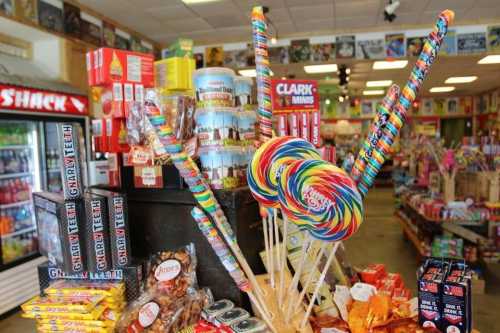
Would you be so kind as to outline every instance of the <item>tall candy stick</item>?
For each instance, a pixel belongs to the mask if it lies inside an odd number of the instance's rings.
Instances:
[[[358,184],[359,179],[364,172],[369,159],[372,158],[373,153],[378,142],[389,119],[393,107],[398,99],[400,88],[396,85],[392,85],[389,89],[385,97],[381,103],[377,105],[376,114],[366,139],[363,143],[360,150],[351,172],[351,178]]]
[[[259,130],[259,141],[262,143],[268,140],[272,137],[272,109],[270,87],[270,72],[268,49],[268,33],[266,19],[263,11],[263,7],[257,6],[252,9],[252,23],[253,39],[255,51],[256,75],[258,108]]]
[[[234,233],[209,186],[197,166],[189,156],[184,152],[181,144],[177,143],[175,136],[172,130],[168,125],[165,118],[161,113],[155,102],[154,92],[152,91],[147,94],[145,101],[145,114],[147,117],[146,122],[150,122],[152,126],[150,131],[146,134],[150,142],[155,142],[159,141],[170,155],[175,166],[184,180],[188,185],[196,200],[212,217],[227,243],[233,252],[251,283],[258,296],[263,294],[261,289],[250,267],[237,243]]]
[[[304,329],[307,323],[309,316],[310,315],[316,299],[318,295],[320,289],[323,283],[326,276],[328,270],[331,265],[331,263],[340,244],[340,242],[336,242],[331,252],[330,253],[326,263],[320,276],[318,280],[312,297],[310,301],[309,305],[303,318],[300,327],[300,329]]]
[[[425,42],[420,55],[415,64],[408,81],[403,89],[386,126],[383,135],[377,145],[377,151],[385,159],[389,153],[392,145],[406,119],[407,113],[412,103],[415,99],[418,91],[421,87],[424,80],[440,49],[443,39],[447,32],[448,26],[453,20],[454,16],[454,12],[450,10],[444,10],[439,16],[433,31],[429,35]],[[362,191],[366,194],[366,189],[372,185],[374,180],[384,161],[378,161],[372,158],[366,166],[365,173],[362,175],[361,180],[365,187]]]
[[[244,273],[239,266],[238,262],[224,242],[219,236],[217,231],[209,219],[201,209],[197,207],[193,207],[191,214],[197,223],[198,227],[212,247],[219,259],[234,281],[240,290],[248,294],[250,299],[259,311],[266,322],[269,326],[271,328],[275,331],[269,316],[269,311],[267,308],[266,303],[258,299],[253,293],[249,282]]]

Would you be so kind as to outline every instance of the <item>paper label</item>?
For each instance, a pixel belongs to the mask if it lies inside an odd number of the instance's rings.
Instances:
[[[155,168],[153,167],[144,167],[146,168],[142,168],[142,172],[141,176],[143,184],[143,185],[148,186],[154,186],[156,183]]]
[[[139,324],[144,328],[145,328],[153,324],[153,323],[156,319],[159,313],[160,309],[159,305],[155,302],[151,302],[144,305],[139,312],[138,321],[139,319]]]
[[[132,55],[127,55],[127,75],[128,81],[137,82],[141,82],[141,71],[142,67],[141,62],[141,57]]]
[[[173,279],[177,277],[181,271],[181,265],[179,261],[175,259],[171,259],[163,262],[157,267],[154,274],[156,279],[161,282],[168,281]]]

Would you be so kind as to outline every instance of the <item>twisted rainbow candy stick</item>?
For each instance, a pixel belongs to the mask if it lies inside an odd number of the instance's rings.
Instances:
[[[278,180],[279,176],[286,165],[296,160],[309,159],[321,159],[321,155],[317,151],[311,143],[302,139],[288,136],[276,137],[264,143],[255,153],[248,167],[247,174],[248,185],[255,199],[264,206],[277,208],[279,207],[278,196]]]
[[[301,228],[309,231],[313,237],[326,241],[337,241],[349,238],[357,231],[363,220],[364,212],[362,198],[353,181],[345,171],[331,164],[321,160],[302,160],[293,162],[287,166],[281,175],[278,190],[279,199],[283,213],[293,222]]]
[[[192,159],[184,152],[181,144],[177,143],[175,136],[172,130],[168,125],[165,118],[160,112],[159,108],[156,106],[154,92],[150,92],[146,96],[144,105],[145,109],[146,121],[150,122],[152,126],[150,131],[146,134],[149,138],[149,142],[157,142],[158,139],[169,154],[175,166],[184,180],[188,185],[196,200],[212,217],[221,233],[236,257],[247,276],[250,280],[253,288],[257,291],[257,296],[262,296],[262,291],[256,280],[256,279],[237,242],[234,233],[208,184],[202,175],[199,169]],[[155,136],[158,138],[156,141]]]
[[[377,105],[376,114],[366,139],[363,143],[362,146],[351,171],[351,178],[357,183],[360,177],[364,172],[367,162],[371,158],[376,145],[383,133],[385,126],[389,119],[393,107],[398,99],[400,88],[396,85],[392,85],[381,103]]]
[[[415,64],[409,79],[403,89],[386,126],[383,135],[378,142],[376,149],[379,155],[385,158],[381,161],[374,159],[370,159],[365,171],[361,178],[361,184],[360,189],[364,194],[372,184],[390,150],[395,138],[398,134],[406,119],[407,113],[418,92],[427,74],[437,55],[448,29],[448,25],[453,21],[454,16],[454,12],[450,10],[445,10],[439,16],[434,29],[429,35],[425,42],[420,55]]]
[[[266,19],[263,11],[263,7],[257,6],[252,9],[252,23],[253,39],[255,51],[256,75],[259,124],[259,141],[264,142],[268,140],[272,137],[272,110],[270,86],[270,78],[271,74],[269,62],[268,49],[268,35]]]

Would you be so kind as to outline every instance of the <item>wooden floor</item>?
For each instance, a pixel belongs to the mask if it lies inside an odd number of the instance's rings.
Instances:
[[[370,263],[384,263],[389,271],[401,273],[407,285],[415,296],[416,282],[416,271],[419,265],[416,259],[416,251],[409,242],[403,238],[400,225],[393,216],[394,208],[394,202],[391,189],[374,189],[369,192],[366,202],[366,218],[358,233],[346,242],[350,261],[356,266],[363,267]],[[473,295],[474,326],[482,333],[500,333],[500,265],[490,266],[487,278],[487,291],[485,295]],[[0,333],[28,333],[35,332],[34,320],[22,319],[17,313],[0,322]]]

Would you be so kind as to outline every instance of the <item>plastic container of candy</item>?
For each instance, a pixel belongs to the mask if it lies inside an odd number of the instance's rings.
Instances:
[[[235,75],[234,71],[228,68],[216,67],[209,67],[196,70],[193,74],[193,78],[197,103],[197,107],[201,108],[224,107],[234,107],[234,81]]]
[[[238,131],[239,137],[241,144],[246,145],[251,145],[256,139],[256,132],[257,116],[256,112],[252,111],[243,111],[238,113]]]
[[[241,165],[243,153],[243,148],[236,146],[229,147],[206,147],[200,148],[199,153],[202,168],[201,169],[202,174],[208,181],[212,188],[217,189],[231,189],[240,186],[240,180],[244,178],[246,169],[243,169]]]
[[[253,103],[252,96],[252,90],[253,82],[252,78],[239,76],[236,76],[234,80],[235,90],[235,102],[236,106],[246,108],[244,107],[249,106]]]
[[[197,109],[195,114],[196,132],[199,142],[200,147],[218,147],[234,145],[238,144],[239,140],[238,131],[238,115],[235,108],[223,107],[210,109]]]

